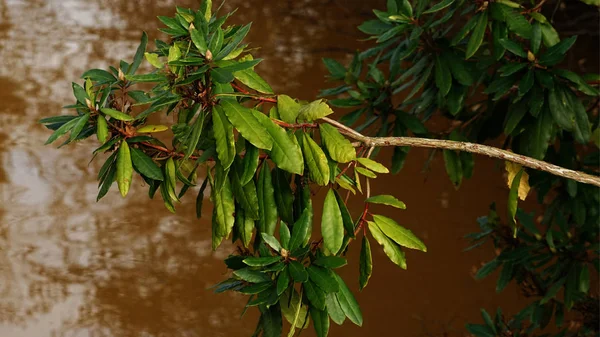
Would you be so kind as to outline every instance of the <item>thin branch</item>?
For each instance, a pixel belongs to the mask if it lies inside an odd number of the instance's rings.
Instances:
[[[583,172],[571,170],[546,162],[498,148],[474,143],[445,140],[408,137],[368,137],[336,121],[323,116],[322,120],[338,128],[344,134],[370,147],[397,146],[403,146],[427,148],[455,150],[479,154],[512,162],[519,164],[523,166],[550,173],[561,177],[568,178],[583,183],[589,184],[600,187],[600,177],[591,175]]]

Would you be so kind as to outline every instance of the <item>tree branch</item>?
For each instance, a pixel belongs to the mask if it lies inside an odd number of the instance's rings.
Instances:
[[[368,137],[336,121],[323,116],[322,120],[338,128],[340,132],[351,138],[360,142],[369,147],[398,146],[403,146],[442,149],[463,151],[483,155],[516,163],[523,166],[550,173],[554,175],[574,180],[582,183],[589,184],[600,187],[600,177],[591,175],[583,172],[568,169],[546,162],[498,148],[474,143],[445,140],[410,137]]]

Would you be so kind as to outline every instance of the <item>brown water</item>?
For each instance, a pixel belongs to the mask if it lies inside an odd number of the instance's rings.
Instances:
[[[35,122],[41,117],[61,113],[61,106],[72,102],[70,86],[87,67],[105,68],[122,58],[131,59],[142,29],[158,38],[156,15],[172,15],[174,5],[195,6],[195,1],[51,0],[0,0],[0,337],[167,336],[250,336],[258,315],[252,310],[240,319],[245,297],[235,294],[216,295],[205,289],[226,277],[222,259],[235,249],[227,244],[214,253],[210,250],[210,228],[208,219],[195,220],[193,200],[186,199],[173,216],[157,201],[148,201],[141,181],[136,181],[128,198],[123,200],[115,189],[98,204],[95,176],[102,161],[87,164],[96,145],[92,140],[61,149],[42,145],[50,133]],[[430,173],[420,173],[428,152],[414,150],[401,175],[379,179],[371,186],[374,193],[391,192],[407,203],[408,211],[381,210],[404,224],[425,240],[429,253],[407,252],[409,269],[404,272],[390,263],[380,248],[374,249],[375,269],[369,287],[357,296],[364,312],[365,326],[333,326],[330,336],[463,336],[465,321],[480,321],[479,307],[495,310],[498,305],[512,310],[523,301],[514,287],[496,296],[494,280],[476,281],[471,277],[474,268],[494,255],[489,245],[469,253],[462,252],[468,243],[461,237],[477,229],[475,218],[486,213],[489,203],[498,199],[500,210],[507,195],[497,162],[481,158],[477,161],[475,176],[455,192],[446,176],[440,158],[434,160]],[[261,49],[254,54],[266,59],[258,69],[277,91],[310,100],[326,84],[320,57],[347,58],[349,52],[364,45],[355,26],[369,16],[371,8],[382,7],[382,1],[254,1],[228,0],[224,10],[240,7],[233,20],[238,23],[255,22],[249,40]],[[357,286],[358,249],[352,246],[349,255],[350,264],[341,271],[355,290]],[[383,150],[382,158],[391,153]]]

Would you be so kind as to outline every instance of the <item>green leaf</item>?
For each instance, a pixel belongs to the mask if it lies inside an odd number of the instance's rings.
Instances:
[[[260,233],[261,238],[273,249],[278,252],[280,252],[282,248],[280,242],[273,236],[269,234],[265,233]]]
[[[242,280],[252,283],[256,283],[269,282],[271,281],[271,279],[268,275],[256,270],[253,270],[249,268],[243,268],[233,272],[233,276],[234,275]]]
[[[275,257],[249,257],[243,260],[243,262],[247,265],[251,267],[262,267],[271,265],[280,261],[281,261],[281,257],[277,256],[273,256]]]
[[[282,324],[281,309],[279,304],[275,304],[277,305],[272,305],[267,308],[261,310],[262,315],[260,321],[262,325],[264,333],[262,337],[280,337],[282,333]]]
[[[213,109],[213,130],[216,143],[216,147],[219,160],[220,160],[224,170],[227,170],[232,164],[236,154],[235,147],[235,142],[232,123],[230,123],[221,107],[217,105]]]
[[[588,114],[580,99],[569,89],[564,89],[564,94],[569,104],[571,109],[574,110],[574,116],[575,120],[573,133],[576,141],[583,144],[587,143],[590,139],[591,135],[591,126]]]
[[[459,155],[455,151],[451,150],[443,150],[443,156],[444,158],[446,171],[449,177],[455,188],[459,187],[462,181],[463,176],[463,172],[461,163]]]
[[[239,45],[249,32],[251,27],[251,22],[237,30],[235,34],[231,39],[219,52],[214,59],[218,61],[225,58],[233,52]]]
[[[289,285],[291,279],[290,278],[289,273],[286,266],[279,274],[277,280],[277,292],[278,296],[285,292]],[[289,307],[289,304],[286,304],[285,307]],[[286,299],[289,296],[285,296]],[[283,305],[282,308],[283,310]]]
[[[326,293],[334,293],[339,291],[339,286],[334,276],[334,273],[329,269],[312,265],[307,269],[310,280]]]
[[[321,148],[307,133],[303,133],[302,151],[308,167],[310,179],[319,185],[324,186],[329,183],[330,172],[326,155]]]
[[[206,55],[206,52],[208,48],[206,40],[203,34],[196,29],[191,29],[190,32],[191,38],[194,44],[198,50],[202,55]]]
[[[109,83],[113,83],[117,82],[117,80],[114,75],[109,72],[105,70],[99,69],[90,69],[83,73],[84,74],[80,77],[84,79],[89,77],[92,81],[99,82],[96,84]]]
[[[137,170],[145,176],[152,179],[162,181],[164,180],[164,178],[161,170],[148,155],[146,155],[143,151],[136,148],[130,148],[131,156],[133,164]]]
[[[393,220],[384,216],[378,215],[373,215],[374,222],[375,222],[379,229],[381,229],[384,234],[397,243],[401,246],[426,252],[427,249],[424,243],[409,230],[401,226]]]
[[[521,101],[517,103],[510,105],[507,113],[504,131],[506,135],[511,135],[515,130],[517,126],[524,116],[527,111],[527,107],[526,102]]]
[[[326,310],[320,310],[312,306],[309,311],[311,317],[313,321],[313,324],[317,337],[327,337],[329,330],[330,324],[328,314]]]
[[[452,78],[450,68],[446,64],[440,57],[439,55],[436,55],[435,62],[435,83],[437,87],[441,92],[442,96],[446,96],[449,92],[451,88],[452,82]]]
[[[330,74],[330,77],[335,80],[341,80],[345,78],[346,73],[346,69],[342,64],[335,60],[330,58],[323,58],[322,60],[328,70]]]
[[[119,191],[124,198],[128,193],[132,181],[133,171],[131,153],[128,145],[126,141],[122,141],[120,147],[119,145],[117,160],[117,168],[116,177],[118,185]]]
[[[271,150],[273,146],[273,140],[265,128],[254,116],[250,109],[247,108],[240,105],[235,101],[223,100],[220,104],[231,123],[240,133],[241,135],[253,145],[261,149]]]
[[[312,307],[316,307],[320,310],[325,310],[325,293],[311,281],[303,283],[303,289]]]
[[[245,212],[243,208],[237,208],[235,215],[235,222],[234,226],[236,229],[237,236],[245,247],[249,247],[250,241],[251,243],[253,233],[255,226],[254,220],[247,216],[246,216]]]
[[[308,104],[301,106],[298,114],[298,118],[304,120],[309,121],[313,121],[329,115],[333,113],[332,109],[321,99],[318,99]]]
[[[521,79],[519,86],[519,96],[523,96],[528,93],[534,84],[534,72],[533,70],[529,70]]]
[[[259,220],[259,203],[257,190],[256,186],[253,181],[251,181],[245,185],[241,184],[239,175],[240,171],[240,164],[239,159],[234,162],[234,167],[230,171],[230,175],[232,180],[232,184],[234,195],[236,200],[243,208],[246,212],[246,216],[254,220]]]
[[[406,209],[406,205],[401,201],[391,195],[380,195],[378,196],[374,196],[369,198],[364,201],[368,203],[379,204],[381,204],[386,205],[401,209]]]
[[[156,74],[152,74],[130,75],[126,75],[125,78],[130,81],[133,82],[141,82],[139,83],[148,82],[161,82],[166,80],[166,76],[164,74],[160,73],[154,73]]]
[[[541,24],[538,22],[534,22],[532,26],[532,37],[530,43],[530,47],[531,51],[534,55],[538,54],[538,53],[540,49],[542,38],[542,33]]]
[[[394,263],[399,266],[403,269],[407,269],[405,254],[398,245],[387,237],[380,229],[375,222],[368,222],[368,227],[370,232],[375,240],[383,247],[384,251],[390,260]]]
[[[485,11],[479,14],[478,13],[478,18],[477,23],[471,36],[468,42],[467,47],[465,53],[465,58],[468,59],[472,57],[479,49],[483,41],[488,22],[488,18],[487,11]]]
[[[500,39],[499,41],[502,46],[515,55],[516,55],[522,58],[527,58],[527,53],[518,43],[508,39]]]
[[[501,262],[497,259],[493,259],[480,268],[477,272],[475,276],[475,278],[479,280],[484,278],[490,274],[495,270],[501,265]]]
[[[330,251],[335,256],[341,248],[344,236],[344,229],[342,217],[340,209],[332,189],[330,189],[325,197],[323,209],[321,227],[323,239],[324,247]]]
[[[309,209],[305,208],[297,221],[293,224],[291,236],[289,243],[289,250],[292,251],[296,250],[298,248],[305,246],[305,242],[306,242],[310,232],[309,232],[311,224],[310,213]]]
[[[107,108],[103,108],[102,107],[101,112],[115,119],[122,121],[133,121],[134,117],[131,116],[122,112],[113,109]]]
[[[77,121],[71,130],[71,133],[69,138],[69,142],[74,141],[79,135],[83,129],[88,123],[90,116],[89,112],[77,118]]]
[[[290,224],[294,223],[293,222],[293,203],[294,197],[289,183],[287,180],[286,175],[284,171],[277,168],[274,168],[272,172],[273,184],[275,192],[275,200],[277,205],[277,209],[278,213],[282,220]]]
[[[277,207],[275,199],[275,191],[273,186],[271,173],[269,167],[265,161],[261,170],[258,180],[258,194],[259,228],[261,232],[267,233],[273,235],[278,218]]]
[[[292,278],[295,282],[303,283],[307,281],[308,281],[308,274],[305,268],[300,262],[292,260],[288,265],[288,269]]]
[[[136,72],[144,58],[144,55],[148,41],[148,37],[146,33],[144,32],[143,31],[140,44],[137,50],[132,63],[130,67],[128,68],[127,73],[129,74],[133,74]]]
[[[300,112],[301,105],[294,100],[290,97],[286,95],[279,95],[277,98],[277,108],[280,116],[283,121],[287,123],[296,123],[296,120]]]
[[[333,269],[342,267],[346,265],[348,261],[344,258],[336,256],[322,256],[313,261],[313,264],[324,267],[329,268],[333,268]]]
[[[456,0],[444,0],[436,4],[429,9],[423,12],[422,14],[427,14],[434,13],[450,6]]]
[[[341,213],[343,224],[348,236],[352,238],[356,237],[355,236],[354,231],[354,224],[351,216],[345,203],[343,198],[340,195],[337,190],[333,190]]]
[[[233,81],[235,77],[234,77],[233,73],[225,69],[219,68],[214,68],[212,69],[211,70],[211,76],[214,81],[218,83],[225,84],[229,83]]]
[[[243,171],[241,178],[240,176],[240,181],[242,185],[246,185],[250,180],[252,180],[255,174],[258,167],[260,153],[258,149],[254,146],[250,144],[246,144],[246,149],[242,163]]]
[[[358,304],[354,296],[340,276],[333,274],[339,285],[339,291],[337,295],[338,300],[341,307],[346,316],[355,324],[362,327],[363,320],[362,313]]]
[[[371,159],[367,158],[357,158],[357,161],[368,169],[378,173],[389,173],[389,170],[383,165]]]
[[[516,234],[516,223],[515,219],[518,203],[518,195],[521,178],[524,171],[521,169],[516,175],[513,180],[511,186],[508,198],[507,206],[508,210],[508,215],[511,223],[515,229],[515,236]]]
[[[359,274],[359,282],[360,290],[364,289],[367,285],[372,273],[373,266],[372,261],[372,254],[369,241],[366,235],[362,238],[360,255]]]
[[[72,130],[75,125],[79,120],[78,116],[66,122],[52,133],[52,134],[45,143],[45,145],[49,144],[53,142],[60,137],[65,134],[69,131]]]
[[[340,134],[340,132],[336,128],[329,124],[319,124],[319,128],[322,139],[324,143],[331,158],[340,163],[346,163],[351,161],[356,158],[356,152],[350,141],[346,138]]]
[[[72,85],[73,93],[78,102],[84,105],[85,106],[87,106],[86,99],[89,99],[85,89],[80,85],[76,83],[72,83]]]
[[[219,67],[222,71],[227,71],[232,73],[245,70],[248,69],[254,68],[258,63],[262,62],[262,59],[251,59],[253,60],[239,61],[228,61],[227,64]]]
[[[590,287],[590,274],[589,269],[587,265],[582,265],[579,277],[579,291],[585,294],[589,293]]]
[[[292,140],[290,136],[286,133],[284,129],[277,125],[265,115],[253,109],[252,112],[256,118],[266,129],[268,133],[273,139],[273,146],[270,152],[271,159],[278,167],[291,173],[302,175],[304,168],[304,163],[301,150],[298,144]]]
[[[547,47],[551,47],[559,43],[560,42],[560,38],[558,33],[550,23],[545,23],[541,25],[542,37],[542,39],[544,43]]]
[[[520,141],[520,152],[537,159],[542,160],[545,155],[547,149],[552,135],[552,131],[553,119],[550,112],[546,111],[547,109],[541,111],[540,115],[536,120],[532,128],[526,133],[524,133]]]
[[[341,307],[336,294],[332,293],[330,294],[326,294],[325,300],[326,306],[327,311],[330,317],[336,324],[340,325],[344,323],[346,316],[342,308]]]
[[[503,268],[497,281],[496,292],[499,293],[504,290],[513,277],[513,270],[514,270],[512,261],[509,261],[505,263]]]
[[[556,123],[562,128],[569,131],[573,130],[575,119],[574,110],[570,103],[565,91],[571,89],[564,89],[560,86],[558,86],[548,92],[548,105],[553,118]]]
[[[239,292],[244,294],[251,295],[262,293],[273,286],[271,282],[261,282],[263,283],[258,283],[247,286],[246,286],[238,291],[241,291]]]
[[[567,52],[573,45],[576,42],[577,36],[575,35],[561,41],[555,45],[551,47],[544,53],[540,56],[538,62],[542,65],[546,66],[550,66],[554,65],[558,63],[563,59]]]

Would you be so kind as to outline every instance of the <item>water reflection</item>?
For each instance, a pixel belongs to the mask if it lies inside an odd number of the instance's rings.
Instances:
[[[223,278],[225,271],[221,259],[234,249],[229,245],[212,254],[210,250],[210,227],[206,220],[195,220],[193,206],[187,199],[174,216],[168,213],[159,201],[148,202],[141,183],[136,180],[129,198],[123,200],[114,189],[101,203],[96,203],[97,184],[95,177],[102,160],[88,164],[95,142],[83,142],[60,149],[41,146],[49,134],[36,123],[37,118],[58,113],[62,105],[72,102],[68,82],[77,80],[83,70],[92,67],[102,68],[132,56],[142,30],[148,31],[152,39],[158,37],[156,15],[172,15],[174,4],[194,7],[197,1],[48,0],[0,0],[0,243],[0,336],[246,336],[252,331],[256,316],[238,319],[245,298],[233,294],[215,295],[205,289]],[[489,294],[494,285],[474,282],[467,273],[472,265],[487,257],[485,252],[466,256],[460,252],[465,243],[459,238],[474,228],[473,219],[484,210],[490,200],[474,199],[486,178],[485,170],[494,170],[492,161],[481,161],[479,174],[458,193],[453,191],[439,163],[427,183],[415,178],[426,153],[416,151],[402,176],[375,183],[372,189],[382,191],[392,184],[412,208],[409,212],[395,214],[427,240],[430,254],[409,254],[410,272],[402,272],[390,264],[379,250],[373,251],[377,266],[369,288],[358,296],[365,313],[365,328],[332,327],[333,336],[387,335],[401,316],[404,336],[424,334],[423,324],[438,322],[460,328],[466,319],[477,319],[477,307],[514,302],[515,295],[501,299],[469,297],[454,298],[457,293]],[[253,46],[262,46],[255,54],[266,59],[260,70],[276,90],[304,98],[313,97],[326,83],[320,57],[343,57],[363,44],[353,27],[384,1],[232,1],[225,3],[223,10],[241,9],[231,20],[238,23],[255,22],[249,39]],[[350,251],[351,266],[343,270],[344,276],[356,281],[357,249]],[[484,193],[504,195],[501,181]],[[456,206],[472,208],[469,212],[459,211]],[[438,328],[430,324],[428,333]]]

